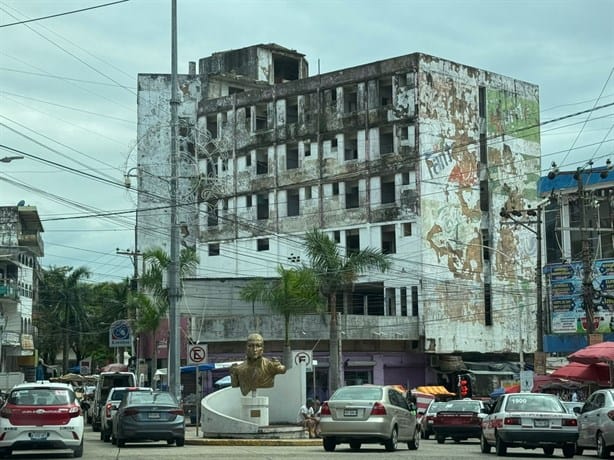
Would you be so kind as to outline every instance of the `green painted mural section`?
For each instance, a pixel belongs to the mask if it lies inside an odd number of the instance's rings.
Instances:
[[[515,93],[504,90],[497,90],[488,88],[487,93],[487,125],[489,137],[503,135],[511,136],[538,143],[540,142],[539,116],[539,101],[537,100],[524,98]]]

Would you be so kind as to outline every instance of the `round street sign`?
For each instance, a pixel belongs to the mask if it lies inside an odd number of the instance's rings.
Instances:
[[[207,361],[207,345],[189,345],[188,352],[188,360],[190,364],[201,364]]]

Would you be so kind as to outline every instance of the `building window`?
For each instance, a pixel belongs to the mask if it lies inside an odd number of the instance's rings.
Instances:
[[[417,286],[413,286],[411,287],[412,305],[412,315],[413,317],[417,317],[419,313],[419,307],[418,290]]]
[[[339,184],[336,182],[332,184],[332,195],[335,196],[339,195]]]
[[[308,200],[312,199],[312,188],[311,186],[307,186],[306,188],[305,186],[305,199]]]
[[[248,152],[245,158],[245,162],[247,167],[251,166],[251,152]]]
[[[268,174],[268,151],[265,147],[265,149],[258,149],[256,152],[256,174]]]
[[[409,172],[402,172],[401,175],[402,185],[409,185],[410,183],[410,176]]]
[[[333,231],[333,239],[335,243],[339,244],[341,240],[340,235],[340,231]]]
[[[412,223],[410,222],[405,222],[407,223],[403,223],[403,236],[405,237],[412,236]]]
[[[246,208],[251,208],[252,206],[252,197],[251,195],[247,195],[246,198]]]
[[[380,154],[382,155],[392,153],[394,153],[394,138],[392,128],[382,128],[380,131]]]
[[[396,253],[396,240],[395,229],[394,225],[385,225],[381,227],[382,252],[382,253],[387,254],[392,254]]]
[[[287,200],[287,216],[291,217],[292,216],[299,216],[299,189],[290,189],[292,190],[287,190],[286,194]]]
[[[268,195],[258,194],[257,197],[257,220],[269,219],[269,204]]]
[[[309,157],[311,155],[310,148],[310,144],[308,143],[304,143],[304,155],[305,157]]]
[[[267,238],[259,238],[261,239],[257,239],[257,251],[265,251],[269,250],[269,239]]]
[[[382,108],[389,105],[392,105],[393,98],[392,97],[393,92],[392,91],[392,78],[390,77],[379,80],[379,89],[381,104]]]
[[[267,122],[267,103],[261,104],[256,105],[256,131],[265,130],[268,128]]]
[[[487,165],[488,164],[487,153],[487,138],[486,134],[482,133],[481,135],[480,133],[479,143],[479,147],[480,161],[483,165]]]
[[[286,169],[288,170],[297,169],[299,166],[299,154],[298,145],[294,144],[295,145],[288,145],[286,149]]]
[[[401,316],[407,316],[407,288],[403,287],[401,288],[400,289],[400,300],[401,312]]]
[[[357,181],[354,182],[347,182],[345,188],[345,205],[346,209],[359,208],[359,185]]]
[[[336,137],[331,140],[331,151],[336,151],[338,147],[338,141]]]
[[[394,176],[390,176],[386,177],[381,177],[381,204],[391,203],[395,203],[395,185]]]
[[[372,370],[349,370],[346,368],[343,373],[344,375],[345,385],[357,385],[370,384],[373,382],[372,377]]]
[[[485,326],[492,326],[492,290],[491,292],[492,287],[490,283],[484,283],[484,304]]]
[[[360,244],[359,229],[351,229],[346,231],[346,250],[348,255],[360,252]]]
[[[245,125],[246,129],[248,132],[252,132],[253,128],[252,127],[252,116],[251,107],[245,107]]]
[[[208,201],[207,204],[207,227],[214,227],[218,225],[219,216],[218,207],[218,201]]]
[[[358,144],[357,139],[355,135],[351,136],[346,136],[344,144],[344,160],[349,161],[358,159]]]
[[[479,117],[484,118],[486,118],[486,89],[484,86],[480,86],[478,95],[479,99],[478,103],[479,109]]]
[[[482,180],[484,181],[480,181],[480,208],[482,212],[488,212],[489,210],[489,192],[488,181],[486,180]]]
[[[244,92],[244,90],[243,88],[239,88],[230,86],[228,88],[228,94],[230,95],[238,93]]]
[[[483,228],[482,230],[481,228],[482,242],[482,247],[483,259],[486,261],[491,259],[490,255],[491,251],[489,237],[489,233],[487,228]]]
[[[213,115],[209,115],[206,117],[207,125],[207,129],[209,132],[211,136],[211,138],[216,139],[218,136],[218,131],[217,114],[211,114]]]
[[[286,100],[286,124],[294,124],[298,122],[298,104],[297,97],[291,97]]]
[[[387,288],[385,289],[386,301],[386,315],[389,316],[396,316],[396,307],[395,288]]]
[[[358,100],[357,89],[355,85],[350,87],[343,87],[344,103],[344,113],[349,114],[357,111],[358,107],[357,106]]]
[[[209,243],[208,246],[208,255],[211,256],[219,256],[220,254],[220,244],[218,243]]]

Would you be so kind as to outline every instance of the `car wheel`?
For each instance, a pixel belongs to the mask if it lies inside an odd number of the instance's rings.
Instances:
[[[416,427],[414,434],[413,439],[408,442],[408,449],[411,450],[416,450],[420,447],[419,446],[421,435],[421,431]]]
[[[453,438],[453,441],[456,443],[460,443],[461,441],[461,439],[459,438]]]
[[[445,442],[445,437],[441,436],[436,436],[436,440],[438,444],[444,444]]]
[[[185,439],[183,438],[177,438],[175,441],[176,446],[179,447],[183,447],[185,444]]]
[[[552,446],[545,446],[547,447],[543,447],[543,449],[544,455],[548,456],[552,456],[554,452],[554,447]]]
[[[483,432],[480,438],[480,444],[481,452],[484,453],[490,453],[491,449],[491,447],[484,436]]]
[[[582,455],[584,451],[584,448],[579,446],[576,443],[575,450],[575,454],[578,455]]]
[[[575,453],[575,444],[565,444],[562,449],[563,456],[566,458],[573,458],[573,457]]]
[[[117,440],[115,436],[111,435],[111,442],[114,446],[115,445],[117,444]]]
[[[506,456],[507,454],[507,447],[506,443],[502,440],[498,434],[496,434],[496,445],[495,447],[497,456]]]
[[[596,444],[597,456],[602,459],[609,458],[610,451],[611,450],[607,448],[605,440],[602,434],[603,433],[598,433],[596,441]]]
[[[81,442],[81,443],[78,447],[73,450],[73,457],[76,458],[81,458],[83,455],[84,446],[83,443],[83,438]]]
[[[352,450],[360,450],[361,446],[361,442],[357,441],[350,441],[349,445]]]
[[[396,427],[394,427],[392,431],[391,435],[389,439],[385,441],[384,445],[386,451],[391,452],[395,451],[397,449],[398,441],[398,432]]]
[[[334,438],[329,437],[325,437],[324,439],[323,437],[323,444],[324,450],[328,452],[332,452],[334,451],[336,446],[336,442]]]
[[[10,448],[6,448],[4,449],[0,449],[0,458],[7,458],[11,456],[12,454],[12,449]]]
[[[175,443],[175,439],[169,439],[165,442],[167,442],[167,445],[173,445]]]
[[[124,447],[126,443],[125,439],[119,438],[117,438],[116,441],[118,447]]]

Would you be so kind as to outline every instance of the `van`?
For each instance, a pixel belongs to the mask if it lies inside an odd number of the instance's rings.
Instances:
[[[135,387],[137,382],[135,374],[131,372],[118,372],[102,372],[98,379],[94,395],[93,409],[92,414],[92,427],[93,431],[100,431],[104,407],[111,388],[118,387]]]

